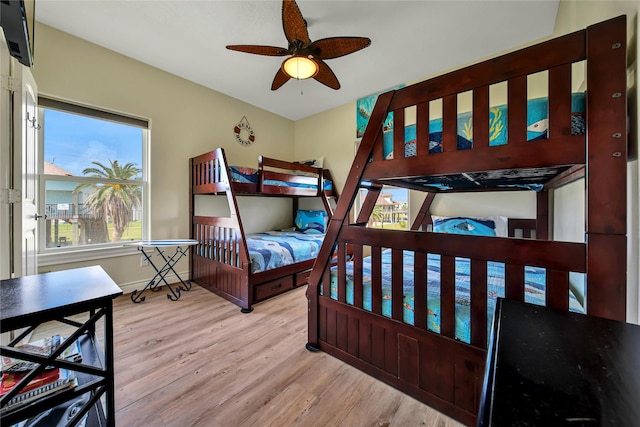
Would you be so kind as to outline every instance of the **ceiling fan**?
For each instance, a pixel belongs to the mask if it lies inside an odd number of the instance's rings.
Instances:
[[[227,49],[253,54],[271,56],[287,56],[276,74],[270,90],[276,90],[286,83],[290,78],[300,79],[313,78],[319,82],[333,89],[340,89],[340,82],[324,60],[337,58],[360,50],[370,45],[371,39],[362,37],[333,37],[321,39],[313,42],[309,39],[307,24],[294,0],[283,0],[282,13],[283,29],[288,42],[288,48],[254,45],[227,45]]]

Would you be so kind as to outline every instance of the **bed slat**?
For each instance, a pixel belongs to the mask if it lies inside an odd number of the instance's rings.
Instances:
[[[337,252],[338,254],[337,260],[338,276],[338,301],[342,302],[342,303],[346,302],[346,252],[344,243],[339,243]]]
[[[509,299],[514,299],[520,301],[524,301],[524,267],[520,265],[508,264],[505,265],[505,297]]]
[[[508,140],[508,144],[513,145],[522,144],[526,142],[527,114],[527,76],[520,76],[508,80]]]
[[[473,148],[489,146],[489,86],[481,86],[473,90],[473,106],[472,110],[473,118]]]
[[[440,323],[441,334],[446,337],[455,338],[455,257],[447,256],[441,256],[440,296],[441,300],[440,314],[441,316]]]
[[[403,306],[404,302],[403,295],[403,250],[394,249],[391,254],[392,260],[392,293],[391,297],[392,309],[391,313],[394,320],[403,321]]]
[[[393,130],[393,158],[405,158],[404,144],[405,138],[405,113],[404,109],[398,109],[393,112],[393,121],[394,125]]]
[[[471,344],[480,348],[486,348],[487,340],[487,263],[481,260],[471,259],[470,274],[470,288],[471,304],[470,308],[471,312],[470,337]]]
[[[423,102],[416,105],[416,152],[418,156],[429,154],[429,102]]]
[[[549,70],[549,89],[548,106],[550,118],[548,132],[549,137],[553,137],[563,135],[571,135],[571,64],[565,64],[553,68]]]
[[[352,246],[354,265],[354,305],[359,308],[363,308],[363,249],[362,245],[353,244]]]
[[[381,271],[381,248],[375,246],[371,248],[372,265],[371,269],[372,275],[371,279],[372,305],[372,312],[376,314],[382,314],[382,294]]]
[[[414,281],[415,285],[414,292],[414,325],[419,328],[426,329],[428,313],[427,308],[427,254],[415,253],[414,258],[415,265],[414,272]]]
[[[546,306],[552,308],[558,309],[566,311],[569,309],[569,272],[553,270],[547,270],[546,275]]]
[[[442,151],[444,152],[457,151],[457,95],[451,95],[449,96],[443,97],[443,121]]]

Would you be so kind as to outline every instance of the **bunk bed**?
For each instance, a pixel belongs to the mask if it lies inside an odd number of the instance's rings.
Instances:
[[[506,298],[529,302],[530,269],[540,269],[539,303],[562,311],[573,310],[596,316],[625,321],[626,312],[626,166],[627,156],[626,70],[626,17],[622,16],[583,30],[384,94],[378,98],[308,282],[308,350],[323,350],[466,424],[475,425],[486,362],[488,330],[495,298],[492,291],[494,262],[501,266],[500,286]],[[432,222],[428,206],[439,193],[470,191],[536,191],[535,232],[521,231],[517,237],[482,236],[424,231]],[[383,184],[429,192],[411,231],[367,228],[366,224]],[[585,181],[585,243],[552,241],[550,207],[554,189],[583,177]],[[529,138],[527,76],[542,72],[548,73],[547,112],[544,134]],[[499,146],[492,143],[493,108],[489,107],[489,86],[507,81],[506,138]],[[575,62],[584,65],[587,84],[581,123],[573,123],[572,66]],[[473,93],[470,134],[459,135],[458,93]],[[584,299],[577,302],[570,281],[576,275],[583,278]],[[430,102],[442,99],[442,120],[436,123],[429,115]],[[349,215],[359,192],[367,191],[357,218],[350,223]],[[382,126],[389,113],[393,114],[393,130]],[[409,111],[415,112],[414,129],[407,125]],[[510,236],[524,224],[512,220]],[[344,258],[348,247],[352,260]],[[459,323],[468,331],[461,335]]]
[[[304,284],[321,246],[327,222],[331,217],[337,194],[329,171],[302,163],[290,162],[260,156],[257,168],[229,166],[223,149],[219,148],[190,159],[190,215],[191,219],[190,238],[198,241],[190,252],[190,280],[210,291],[236,304],[246,313],[251,312],[254,304]],[[289,229],[246,234],[237,201],[237,196],[286,197],[291,198],[295,225]],[[197,215],[196,198],[200,195],[225,196],[229,209],[229,216],[211,216]],[[322,200],[323,210],[310,210],[298,209],[298,200],[302,197],[315,197]]]

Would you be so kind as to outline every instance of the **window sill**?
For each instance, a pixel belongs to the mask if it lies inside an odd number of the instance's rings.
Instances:
[[[74,248],[73,250],[57,249],[38,254],[37,257],[38,266],[45,266],[95,260],[99,259],[117,257],[132,255],[139,253],[135,246],[116,246],[96,248],[86,248],[80,249]]]

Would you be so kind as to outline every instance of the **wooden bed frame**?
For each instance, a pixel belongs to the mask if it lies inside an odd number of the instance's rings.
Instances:
[[[252,274],[246,238],[236,196],[289,197],[293,199],[293,214],[295,218],[299,197],[319,197],[330,219],[333,213],[330,199],[338,199],[334,183],[331,191],[323,190],[323,181],[332,180],[329,170],[259,156],[258,183],[233,182],[223,149],[218,149],[190,159],[190,211],[191,223],[190,238],[198,240],[198,244],[192,247],[190,254],[190,279],[194,282],[241,307],[242,312],[251,312],[253,304],[305,284],[315,259],[312,259]],[[195,215],[195,201],[197,195],[225,195],[229,205],[230,217],[200,216]],[[315,188],[309,188],[268,185],[268,179],[289,183],[315,185]]]
[[[312,273],[307,292],[309,313],[308,348],[323,350],[466,424],[475,425],[483,379],[487,343],[487,260],[505,262],[505,297],[524,300],[524,266],[546,267],[546,302],[548,307],[569,310],[569,272],[586,273],[586,314],[625,321],[626,315],[626,196],[627,141],[626,84],[626,16],[622,16],[579,31],[379,96]],[[417,178],[449,176],[486,170],[517,183],[519,178],[538,170],[546,190],[537,193],[536,239],[485,237],[416,231],[429,222],[428,207],[423,209],[412,232],[366,228],[366,222],[376,201],[375,189],[370,189],[355,223],[350,224],[348,215],[360,188],[371,188],[369,183],[386,184],[413,189],[423,189]],[[415,251],[415,283],[426,283],[426,257],[417,254],[436,253],[441,255],[441,292],[440,335],[426,330],[427,308],[425,287],[415,286],[415,326],[402,322],[402,272],[392,271],[392,318],[382,316],[379,305],[370,311],[362,309],[362,259],[365,246],[372,254],[372,290],[379,293],[380,281],[375,272],[382,248],[391,248],[394,265],[402,263],[402,250]],[[549,190],[581,177],[585,177],[586,205],[585,244],[549,240]],[[527,110],[527,75],[548,70],[549,132],[546,140],[526,142]],[[455,340],[455,257],[471,258],[471,344]],[[508,145],[489,146],[488,85],[508,81]],[[585,60],[588,85],[586,96],[586,134],[571,135],[571,63]],[[417,156],[404,158],[404,127],[396,125],[393,130],[393,159],[384,161],[382,151],[383,121],[393,111],[395,124],[403,123],[407,107],[416,108]],[[456,149],[457,94],[473,90],[473,148],[465,150]],[[443,153],[429,154],[429,101],[443,98]],[[354,256],[354,305],[347,304],[344,255],[347,243]],[[334,250],[337,254],[338,297],[334,300],[319,290],[329,288],[329,271]]]

